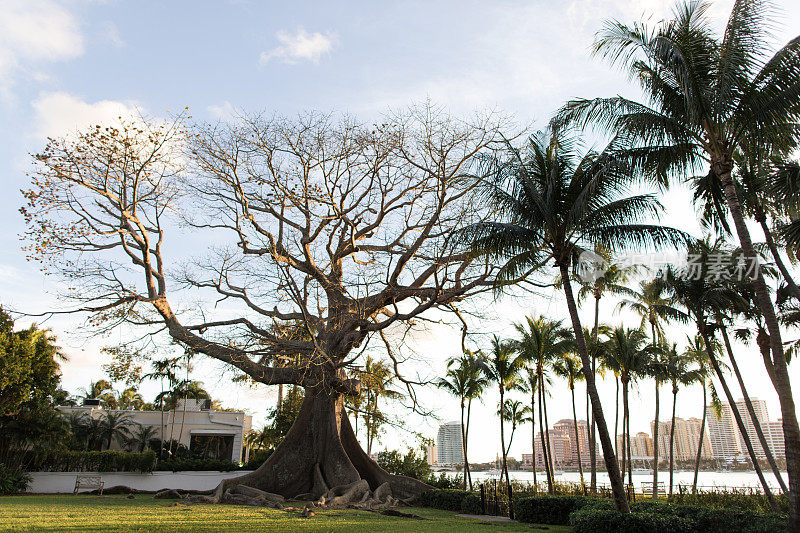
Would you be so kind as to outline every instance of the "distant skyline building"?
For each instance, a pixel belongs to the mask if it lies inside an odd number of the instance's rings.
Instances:
[[[701,419],[695,418],[683,419],[676,416],[674,433],[673,454],[675,459],[683,461],[696,458],[700,437]],[[669,458],[669,447],[671,431],[671,420],[661,420],[659,424],[658,446],[659,454],[659,462]],[[701,453],[701,458],[713,458],[713,447],[708,430],[706,430]],[[651,432],[655,429],[654,420],[651,424]]]
[[[589,465],[590,459],[587,425],[585,420],[579,420],[577,424],[578,438],[576,446],[575,422],[571,419],[562,419],[555,423],[549,431],[550,441],[550,450],[553,455],[552,461],[556,468],[577,467],[578,454],[580,450],[580,459],[583,465]],[[544,454],[542,448],[542,437],[540,432],[535,435],[535,451],[537,468],[544,464]],[[523,454],[523,463],[530,465],[531,454]],[[527,455],[528,461],[524,461]]]
[[[709,404],[706,408],[706,416],[708,427],[708,432],[711,441],[713,457],[719,459],[732,459],[742,456],[742,451],[740,445],[739,431],[730,406],[727,402],[722,402],[720,416],[718,416],[713,406]]]
[[[462,424],[457,421],[453,421],[440,425],[437,438],[436,449],[436,459],[435,463],[439,465],[463,464],[463,453]]]
[[[746,431],[750,438],[756,457],[763,459],[766,455],[758,437],[751,417],[743,398],[736,402],[737,408],[742,418]],[[763,431],[769,446],[769,437],[767,437],[767,430],[763,428],[769,420],[766,403],[765,401],[755,398],[751,398],[751,404],[755,413],[756,418]],[[737,432],[740,448],[744,454],[747,449],[744,439],[741,432]]]
[[[437,460],[437,456],[436,455],[437,451],[437,447],[435,443],[430,443],[432,444],[427,445],[425,449],[427,463],[430,465],[435,465]]]

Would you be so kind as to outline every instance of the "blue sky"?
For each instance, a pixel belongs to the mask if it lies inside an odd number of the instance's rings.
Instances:
[[[636,93],[617,72],[587,54],[594,34],[608,16],[630,21],[645,15],[657,21],[669,12],[672,3],[659,0],[440,2],[407,1],[401,2],[103,1],[0,0],[0,178],[4,187],[0,207],[0,303],[34,313],[52,307],[55,288],[21,252],[18,237],[23,230],[18,190],[26,186],[30,154],[43,146],[45,136],[55,136],[138,109],[154,117],[189,106],[195,120],[214,120],[228,118],[235,109],[291,114],[310,109],[352,113],[368,121],[387,109],[429,99],[458,115],[489,108],[513,114],[522,126],[542,127],[552,112],[569,97]],[[63,317],[48,323],[61,338],[71,361],[64,366],[64,382],[71,391],[101,376],[99,347],[116,339],[94,339],[75,334],[79,319]],[[229,405],[250,409],[258,425],[274,393],[230,386],[213,363],[201,363],[195,372]],[[496,319],[485,329],[508,333],[508,324],[532,311],[561,313],[560,299],[548,296],[497,303]],[[458,350],[457,331],[444,330],[418,338],[417,352],[435,354],[429,366],[440,368]],[[678,188],[665,196],[666,223],[694,232],[698,230],[686,191]],[[751,348],[740,346],[744,365],[755,383],[751,395],[766,398],[774,416],[779,409],[763,370]],[[782,43],[800,32],[800,5],[792,0],[775,2],[782,14],[775,41]],[[432,391],[423,396],[444,420],[458,418],[457,402]],[[679,415],[699,416],[699,391],[688,390],[679,402]],[[477,460],[494,457],[497,445],[489,432],[472,445]],[[645,430],[649,425],[652,398],[643,394],[632,430]],[[551,422],[571,415],[566,396],[555,398]],[[714,1],[711,14],[722,26],[732,1]],[[384,441],[394,448],[407,437],[403,432],[391,431]],[[511,452],[517,456],[527,449],[526,427]],[[494,427],[493,409],[477,407],[476,414]],[[419,427],[433,437],[436,423],[419,421]],[[613,401],[613,383],[600,391]],[[611,319],[614,305],[608,304],[603,313]],[[153,393],[155,384],[143,384],[144,391]]]

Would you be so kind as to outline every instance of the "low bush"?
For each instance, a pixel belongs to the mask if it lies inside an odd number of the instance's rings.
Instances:
[[[444,490],[435,489],[424,492],[417,497],[414,504],[424,507],[430,507],[445,510],[460,512],[462,511],[462,502],[469,496],[476,496],[468,491],[450,489]],[[477,498],[477,504],[480,508],[480,498]]]
[[[481,502],[481,498],[477,495],[472,493],[468,493],[461,499],[461,512],[467,514],[478,515],[483,514],[483,510]]]
[[[248,462],[243,465],[240,469],[247,470],[256,470],[270,457],[274,450],[268,449],[270,450],[259,450],[249,458]]]
[[[570,513],[586,507],[600,507],[613,508],[613,504],[608,500],[582,496],[565,496],[542,495],[528,498],[520,498],[515,501],[515,518],[522,522],[557,525],[568,525],[570,521]]]
[[[239,465],[229,460],[213,459],[166,459],[157,461],[156,469],[166,471],[230,471],[240,469]]]
[[[156,454],[151,449],[144,452],[128,452],[115,450],[95,451],[53,450],[40,453],[31,461],[30,471],[68,471],[91,472],[149,472],[153,470],[156,464]]]
[[[31,481],[31,476],[23,470],[8,467],[1,463],[0,464],[0,494],[12,494],[24,491]]]
[[[659,514],[671,514],[691,521],[695,527],[694,531],[705,533],[730,533],[734,531],[738,533],[768,533],[785,530],[787,526],[787,521],[785,517],[775,514],[766,514],[736,509],[712,509],[695,506],[677,505],[662,505],[660,509],[652,511]]]
[[[693,533],[697,531],[690,520],[676,515],[640,512],[622,513],[612,509],[600,509],[588,506],[571,513],[569,524],[572,528],[573,533]]]
[[[671,498],[672,503],[693,506],[718,509],[735,509],[765,513],[773,513],[770,503],[764,494],[753,490],[737,489],[726,490],[704,491],[693,494],[689,493],[683,494],[674,494]],[[776,494],[775,498],[782,513],[788,513],[788,497],[784,494]]]

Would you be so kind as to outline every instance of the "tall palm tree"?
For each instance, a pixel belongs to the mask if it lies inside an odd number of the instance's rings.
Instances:
[[[381,422],[385,421],[385,415],[381,412],[379,404],[381,399],[402,397],[401,393],[390,388],[394,380],[395,375],[389,366],[383,361],[377,361],[368,356],[365,361],[365,365],[360,377],[365,395],[364,416],[365,427],[367,434],[367,453],[371,455],[371,448],[378,435]]]
[[[116,409],[118,406],[118,402],[111,383],[107,380],[101,379],[90,383],[89,387],[80,389],[78,397],[84,399],[99,399],[102,407],[109,409]]]
[[[708,400],[708,390],[711,389],[712,403],[718,417],[721,415],[721,405],[711,378],[712,372],[708,352],[701,336],[695,335],[687,344],[684,350],[684,355],[696,362],[698,366],[696,370],[698,377],[697,383],[701,384],[703,395],[703,410],[700,427],[700,435],[697,448],[695,462],[692,492],[696,493],[706,425]],[[711,339],[710,349],[714,351],[715,357],[719,357],[721,349],[717,340]],[[724,364],[719,361],[721,368]]]
[[[627,468],[629,477],[629,483],[632,484],[632,460],[630,456],[630,429],[629,390],[631,385],[648,374],[656,349],[653,345],[648,343],[646,334],[639,329],[626,329],[621,326],[613,330],[606,343],[605,357],[606,356],[605,366],[619,374],[622,386],[623,408],[622,458],[623,478],[626,466],[626,458],[628,462]]]
[[[661,281],[674,298],[685,310],[686,316],[694,321],[698,332],[702,338],[713,370],[723,389],[764,492],[773,509],[778,510],[777,504],[758,464],[757,458],[745,426],[714,351],[707,348],[713,344],[715,328],[713,317],[716,310],[739,309],[745,307],[745,301],[730,281],[731,277],[712,274],[716,269],[716,260],[724,250],[718,243],[710,244],[704,240],[690,246],[688,256],[691,260],[687,266],[691,269],[680,270],[671,266],[665,269]]]
[[[158,433],[157,429],[153,426],[137,424],[133,424],[134,428],[130,433],[129,437],[125,441],[125,446],[132,451],[143,452],[148,447],[150,440],[156,438]]]
[[[499,392],[499,400],[498,407],[500,411],[505,404],[505,396],[506,392],[522,388],[522,382],[520,372],[524,360],[520,357],[514,357],[514,348],[509,342],[502,341],[495,335],[492,340],[488,357],[484,355],[481,368],[488,380],[498,386]],[[506,482],[510,483],[508,474],[504,427],[504,417],[500,416],[500,429],[502,460],[501,479],[504,474]]]
[[[508,444],[505,450],[506,457],[509,454],[516,428],[530,421],[531,410],[529,406],[523,405],[521,401],[507,398],[501,409],[498,410],[498,415],[504,420],[511,423],[511,432],[509,436]]]
[[[665,343],[664,326],[667,322],[682,319],[682,314],[674,308],[672,304],[664,294],[663,285],[652,280],[641,280],[638,291],[631,291],[631,297],[622,299],[618,304],[617,309],[622,310],[626,309],[638,314],[641,320],[640,329],[644,330],[649,327],[651,344],[656,345]],[[660,385],[663,380],[663,368],[657,360],[651,369],[651,376],[654,380],[655,388],[655,410],[653,436],[654,443],[658,442],[660,407]],[[659,453],[658,446],[655,444],[653,462],[653,498],[657,498],[658,494],[655,489],[658,485],[658,473]]]
[[[164,379],[168,380],[170,387],[178,380],[175,371],[178,360],[177,358],[167,359],[153,361],[151,364],[153,371],[144,375],[143,379],[159,380],[161,390],[160,394],[155,398],[159,405],[161,422],[160,426],[161,430],[159,449],[159,458],[163,457],[163,446],[165,435],[164,412],[164,400],[165,394]]]
[[[664,367],[666,376],[672,387],[672,392],[673,398],[669,445],[669,470],[670,478],[668,495],[671,497],[673,493],[674,479],[674,445],[676,410],[678,390],[681,385],[689,385],[701,379],[702,373],[692,366],[697,362],[691,355],[696,352],[696,346],[694,350],[685,351],[683,354],[678,354],[676,343],[664,348]]]
[[[119,394],[118,401],[118,408],[124,410],[140,410],[146,405],[144,399],[135,387],[128,387]]]
[[[562,326],[560,321],[554,321],[541,316],[535,319],[529,316],[524,324],[513,324],[519,336],[511,341],[511,345],[525,363],[533,368],[538,379],[539,415],[541,429],[540,433],[549,491],[554,491],[553,465],[547,417],[546,398],[547,392],[546,385],[548,381],[546,374],[556,360],[573,350],[574,343],[570,331]]]
[[[593,251],[605,263],[589,279],[583,280],[578,278],[579,289],[577,295],[579,303],[591,295],[594,300],[594,320],[591,337],[593,342],[597,342],[599,334],[599,324],[600,302],[604,294],[613,296],[628,295],[632,293],[626,284],[638,268],[634,265],[624,265],[615,261],[607,249],[600,244],[596,244]],[[586,422],[590,426],[589,437],[591,490],[595,492],[597,479],[596,462],[596,430],[592,419],[590,415]],[[597,368],[596,358],[592,356],[592,373],[596,372]],[[589,400],[588,393],[586,399],[588,406]]]
[[[486,198],[497,209],[498,219],[470,225],[463,234],[475,251],[493,260],[506,260],[498,275],[498,286],[511,282],[532,269],[538,269],[552,259],[558,268],[584,373],[616,507],[620,511],[629,512],[629,507],[595,381],[571,282],[571,269],[580,253],[599,243],[613,252],[646,245],[671,246],[684,241],[687,237],[678,230],[640,222],[659,216],[661,205],[653,194],[633,194],[628,190],[636,173],[627,160],[615,157],[615,141],[600,152],[590,151],[581,155],[574,139],[563,130],[555,130],[548,133],[542,132],[531,137],[525,151],[510,147],[508,157],[499,156],[489,163],[495,172],[493,178],[482,183]]]
[[[535,451],[536,445],[536,440],[535,429],[536,425],[535,410],[537,393],[539,389],[539,377],[534,368],[526,365],[523,381],[520,391],[530,394],[530,420],[532,428],[531,435],[531,446],[532,468],[534,490],[538,490],[536,463],[536,455]],[[543,431],[540,428],[540,433]]]
[[[784,153],[796,147],[799,133],[796,125],[800,117],[800,37],[796,37],[770,57],[765,45],[772,23],[769,14],[770,4],[765,0],[736,0],[721,39],[714,33],[712,21],[705,15],[710,4],[698,2],[679,3],[671,20],[663,20],[653,29],[643,22],[630,26],[617,21],[608,22],[596,41],[595,51],[627,69],[630,78],[638,81],[648,98],[647,104],[619,97],[571,101],[561,110],[560,120],[571,119],[580,124],[599,123],[626,139],[632,145],[631,156],[664,182],[671,172],[683,173],[705,167],[708,175],[720,189],[746,258],[754,263],[758,259],[746,224],[733,173],[735,154],[745,142],[766,153]],[[766,282],[757,263],[753,283],[759,307],[767,326],[771,348],[772,381],[781,405],[790,487],[790,530],[800,530],[800,434],[778,319]]]
[[[459,396],[461,412],[461,422],[464,481],[465,491],[468,487],[471,492],[472,486],[468,456],[468,435],[471,405],[472,400],[479,398],[488,383],[487,379],[481,369],[481,361],[472,352],[466,351],[460,357],[448,359],[446,376],[436,382],[437,386],[454,396]]]
[[[556,375],[566,380],[571,394],[574,428],[575,432],[576,454],[578,465],[581,485],[585,486],[580,445],[577,415],[575,401],[575,382],[584,379],[584,377],[579,358],[573,354],[566,354],[553,363],[553,370]]]

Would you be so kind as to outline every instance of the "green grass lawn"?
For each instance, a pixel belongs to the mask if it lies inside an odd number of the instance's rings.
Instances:
[[[557,526],[533,526],[529,524],[510,523],[480,524],[481,520],[457,517],[451,512],[423,508],[401,509],[429,519],[423,520],[383,516],[371,512],[351,510],[315,510],[315,517],[303,518],[295,512],[245,506],[223,505],[174,505],[175,500],[155,500],[149,495],[140,495],[133,499],[117,496],[32,495],[0,497],[0,531],[145,531],[153,533],[163,531],[326,531],[367,533],[404,531],[425,532],[452,532],[465,533],[483,531],[507,532],[545,530],[557,533],[568,532],[569,528]]]

